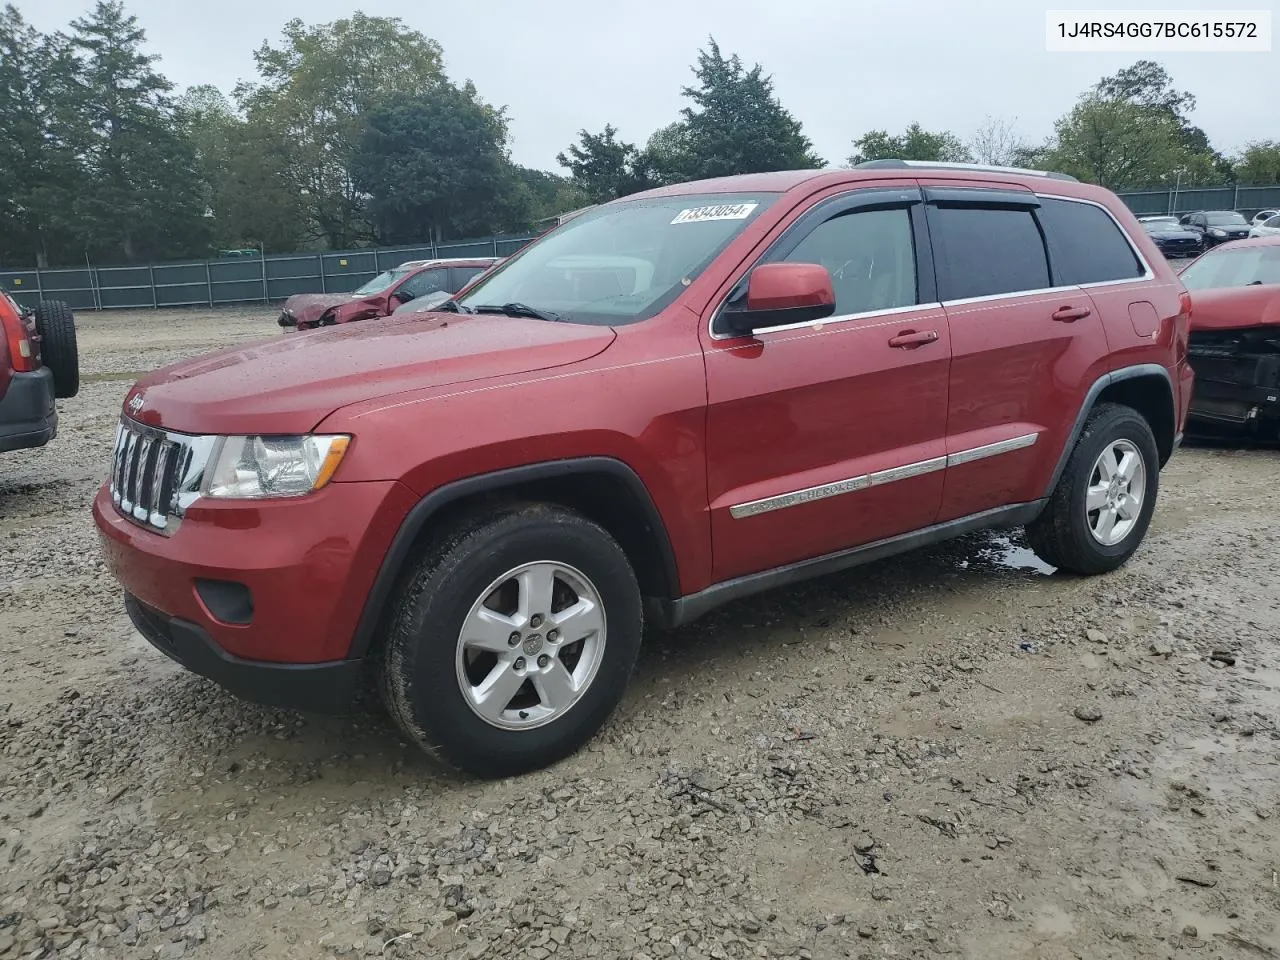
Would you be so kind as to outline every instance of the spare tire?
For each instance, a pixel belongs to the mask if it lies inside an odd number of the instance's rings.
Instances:
[[[78,346],[74,318],[70,307],[66,302],[51,300],[38,303],[34,311],[37,332],[41,339],[40,353],[42,361],[53,373],[56,398],[63,399],[74,397],[78,393],[80,381],[78,359]]]

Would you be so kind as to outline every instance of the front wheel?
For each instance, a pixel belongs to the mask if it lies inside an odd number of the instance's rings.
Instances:
[[[1026,528],[1028,543],[1044,561],[1065,571],[1085,575],[1107,573],[1123,565],[1137,550],[1149,526],[1157,498],[1159,478],[1159,454],[1149,423],[1135,409],[1117,404],[1101,404],[1092,411],[1043,513]]]
[[[468,518],[439,534],[406,583],[380,657],[379,674],[384,701],[400,728],[425,750],[451,766],[482,778],[505,777],[547,766],[575,752],[601,728],[619,702],[638,656],[643,624],[639,587],[625,553],[605,530],[580,515],[558,507],[532,503]]]

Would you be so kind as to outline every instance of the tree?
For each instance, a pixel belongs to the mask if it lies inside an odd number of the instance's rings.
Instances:
[[[528,197],[528,225],[532,226],[546,219],[589,205],[592,201],[577,185],[573,179],[544,171],[516,165],[512,167],[512,174]]]
[[[421,94],[397,96],[369,114],[367,127],[351,159],[351,175],[356,189],[369,196],[369,213],[379,241],[400,243],[449,235],[473,236],[498,229],[527,211],[513,209],[529,198],[517,185],[506,151],[507,130],[504,112],[482,102],[470,82],[461,88],[442,83]]]
[[[292,251],[302,246],[306,233],[302,199],[278,173],[290,162],[285,148],[265,124],[244,121],[217,87],[200,86],[189,89],[179,103],[179,120],[196,153],[203,187],[202,201],[213,211],[212,225],[213,237],[218,247],[256,247],[263,250]]]
[[[44,37],[27,24],[11,4],[0,11],[0,146],[0,255],[6,263],[34,262],[37,267],[47,267],[52,259],[60,259],[74,243],[73,199],[80,191],[80,172],[73,144],[74,114],[69,110],[77,66],[66,37],[59,34]]]
[[[987,117],[967,143],[967,151],[975,162],[988,165],[1007,166],[1021,166],[1030,149],[1018,134],[1011,123],[1002,119]]]
[[[642,171],[645,179],[656,185],[676,182],[681,179],[681,171],[687,166],[691,148],[688,127],[683,121],[675,121],[657,130],[651,135],[636,162],[637,168]]]
[[[84,235],[98,256],[131,260],[190,254],[204,249],[207,239],[194,149],[178,128],[168,80],[152,68],[158,57],[141,52],[145,33],[117,0],[99,0],[91,15],[72,21],[71,49],[82,59],[75,91],[81,141],[76,145],[92,189],[81,191],[74,204]]]
[[[235,95],[250,122],[272,132],[280,157],[288,159],[278,173],[296,195],[303,198],[308,231],[334,248],[347,248],[372,236],[365,214],[364,202],[347,167],[364,131],[366,118],[397,95],[421,95],[445,83],[440,45],[394,18],[373,17],[357,12],[349,18],[311,27],[296,18],[286,23],[280,48],[264,43],[254,54],[260,81],[238,86]]]
[[[574,184],[593,203],[603,202],[647,188],[650,184],[644,170],[640,151],[632,144],[617,139],[618,129],[607,123],[600,134],[592,134],[584,129],[579,131],[579,141],[557,155],[558,163],[569,170]]]
[[[913,122],[906,129],[903,134],[895,136],[883,130],[871,130],[853,142],[854,151],[848,160],[850,166],[870,160],[891,159],[943,162],[967,162],[972,160],[969,150],[956,136],[948,132],[932,132],[923,129],[919,123]]]
[[[1092,92],[1084,95],[1070,113],[1056,122],[1054,136],[1038,160],[1048,167],[1113,190],[1145,186],[1160,182],[1185,156],[1176,119],[1167,112],[1123,100],[1109,99]]]
[[[1179,143],[1185,155],[1180,165],[1194,173],[1196,185],[1210,185],[1228,182],[1232,175],[1231,162],[1212,148],[1207,134],[1188,119],[1196,107],[1197,99],[1191,92],[1174,89],[1171,75],[1158,62],[1138,59],[1134,64],[1100,80],[1093,90],[1104,99],[1123,101],[1167,115],[1177,124]],[[1206,160],[1197,160],[1202,155]]]
[[[707,50],[700,50],[693,70],[698,84],[681,91],[693,104],[682,109],[682,128],[674,141],[681,148],[669,157],[673,167],[666,172],[668,179],[685,180],[789,169],[809,169],[823,167],[823,160],[813,152],[810,140],[802,133],[801,124],[781,105],[774,92],[772,79],[757,62],[748,70],[736,54],[726,60],[713,37]]]
[[[1280,184],[1280,141],[1258,141],[1247,144],[1236,163],[1235,169],[1238,184],[1251,186]]]

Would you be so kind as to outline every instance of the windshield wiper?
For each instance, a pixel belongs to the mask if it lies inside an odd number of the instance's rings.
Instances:
[[[463,314],[473,313],[473,309],[463,305],[453,297],[432,308],[434,312],[453,312]]]
[[[524,317],[546,321],[561,322],[567,319],[561,315],[550,311],[541,310],[519,302],[511,302],[501,305],[478,305],[472,308],[473,312],[484,314],[499,314],[514,317]]]

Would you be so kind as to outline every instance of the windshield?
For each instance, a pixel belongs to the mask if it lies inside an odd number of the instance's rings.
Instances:
[[[1181,278],[1188,290],[1200,290],[1239,287],[1255,284],[1280,284],[1280,246],[1270,245],[1218,249],[1204,255],[1180,274]]]
[[[1206,215],[1207,224],[1216,226],[1235,225],[1247,225],[1247,222],[1241,214],[1234,212],[1211,212]]]
[[[575,323],[612,325],[632,323],[652,317],[674,301],[714,258],[776,199],[776,194],[703,194],[631,200],[593,208],[539,239],[475,284],[459,301],[463,308],[517,304]]]
[[[397,268],[384,272],[352,292],[354,296],[369,296],[383,292],[410,272],[410,269]]]

